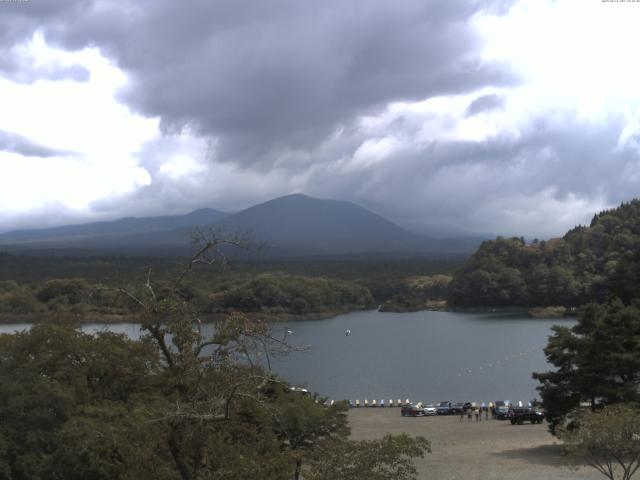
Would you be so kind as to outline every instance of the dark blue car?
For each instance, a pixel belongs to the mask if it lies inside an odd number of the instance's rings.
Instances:
[[[451,414],[451,402],[449,401],[443,401],[438,404],[436,411],[437,415],[447,415]]]

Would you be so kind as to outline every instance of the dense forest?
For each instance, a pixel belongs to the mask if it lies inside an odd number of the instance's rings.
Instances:
[[[319,318],[354,310],[371,309],[392,299],[402,297],[405,292],[419,293],[424,290],[424,273],[431,274],[436,278],[453,271],[460,264],[458,259],[437,259],[422,257],[411,259],[390,257],[311,258],[286,261],[233,261],[225,268],[200,268],[197,275],[189,278],[181,287],[182,298],[196,307],[203,316],[224,314],[236,310],[266,319]],[[157,283],[159,293],[171,285],[171,279],[182,266],[182,260],[170,258],[22,256],[0,253],[0,320],[8,322],[19,320],[27,321],[70,314],[80,321],[131,321],[138,312],[138,305],[121,292],[124,288],[138,293],[150,278]],[[420,309],[423,305],[419,300],[413,309]],[[442,298],[441,288],[436,288],[439,294]]]
[[[201,283],[186,283],[179,291],[182,299],[188,302],[204,316],[208,314],[225,314],[238,309],[248,314],[260,313],[267,319],[277,319],[282,315],[331,314],[373,308],[375,304],[368,288],[351,283],[319,277],[302,277],[287,275],[264,274],[248,281],[236,281],[218,285],[216,289],[210,291]],[[0,314],[10,322],[17,315],[39,318],[45,315],[55,315],[71,314],[81,320],[118,320],[138,314],[139,306],[129,296],[122,294],[122,289],[102,284],[91,284],[82,278],[53,279],[37,284],[19,284],[14,281],[0,282]],[[163,295],[170,285],[161,281],[158,285],[158,294]],[[143,288],[141,284],[131,290],[137,292]]]
[[[638,293],[640,257],[640,200],[633,200],[614,209],[601,212],[593,217],[589,227],[579,226],[566,233],[563,237],[544,241],[525,242],[523,238],[501,238],[483,243],[476,253],[468,259],[455,273],[449,287],[449,303],[454,306],[546,306],[559,305],[567,307],[577,307],[591,301],[601,302],[614,295],[628,301]]]
[[[441,275],[434,275],[411,277],[405,280],[401,286],[400,290],[383,303],[380,308],[381,311],[406,312],[424,310],[428,309],[433,310],[445,309],[447,305],[448,288],[452,278],[450,275],[439,274]]]
[[[34,289],[26,303],[60,310],[54,319],[34,325],[30,330],[0,337],[0,480],[60,479],[128,480],[139,479],[193,480],[208,478],[231,480],[258,478],[265,480],[347,478],[355,480],[412,480],[417,477],[413,459],[430,451],[430,443],[422,437],[388,435],[379,440],[359,441],[350,440],[345,401],[327,405],[323,399],[297,391],[270,371],[268,359],[297,351],[285,338],[272,336],[268,323],[235,312],[216,321],[213,336],[205,337],[196,320],[200,314],[198,301],[185,301],[197,257],[172,279],[155,282],[150,275],[140,289],[96,289],[84,279],[70,280],[51,279]],[[138,341],[111,332],[83,333],[73,321],[75,317],[67,308],[87,305],[86,295],[103,295],[102,303],[124,298],[133,304],[144,335]],[[308,301],[338,292],[346,298],[332,301],[353,301],[360,292],[319,280],[282,281],[276,277],[262,277],[246,288],[262,302],[267,288],[272,295],[303,295],[299,289],[310,292]],[[5,296],[13,288],[21,295],[20,284],[4,281]],[[222,294],[222,299],[237,292],[232,288]]]

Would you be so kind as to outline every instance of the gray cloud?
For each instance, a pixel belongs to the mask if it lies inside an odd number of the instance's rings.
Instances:
[[[601,125],[561,117],[554,121],[536,116],[522,127],[518,137],[493,137],[481,142],[463,141],[439,141],[414,149],[405,150],[372,168],[359,170],[350,174],[332,175],[329,171],[316,174],[314,185],[331,185],[321,189],[333,196],[346,197],[370,206],[407,226],[424,231],[453,231],[463,229],[472,232],[490,232],[507,235],[558,236],[577,224],[588,222],[597,209],[616,205],[638,195],[638,181],[640,174],[640,157],[637,151],[618,148],[618,139],[625,120],[621,117],[611,117]]]
[[[36,32],[45,29],[56,29],[61,22],[80,14],[83,4],[82,0],[51,0],[46,2],[3,2],[0,6],[0,75],[15,82],[29,84],[39,79],[58,80],[71,80],[79,82],[85,82],[89,80],[89,71],[81,65],[64,65],[60,64],[40,65],[34,65],[33,60],[25,56],[24,52],[16,50],[16,47],[31,39]]]
[[[284,149],[312,149],[335,129],[360,115],[377,111],[390,102],[421,100],[434,95],[469,91],[482,86],[512,84],[518,80],[506,66],[479,61],[479,41],[468,22],[481,9],[504,9],[506,2],[400,0],[392,3],[360,0],[347,3],[337,0],[301,4],[295,0],[193,1],[187,7],[178,1],[150,0],[127,4],[113,1],[73,3],[57,11],[41,7],[29,13],[44,20],[39,25],[48,40],[71,50],[95,44],[130,75],[129,87],[121,92],[121,98],[140,113],[160,117],[164,131],[178,131],[186,127],[199,134],[217,139],[217,159],[245,164],[260,163],[267,169]]]
[[[27,214],[21,213],[15,214],[10,212],[2,215],[0,225],[0,233],[4,233],[8,231],[25,229],[54,227],[62,225],[80,224],[88,222],[86,214],[77,211],[63,205],[52,202],[45,206],[32,209]],[[100,221],[102,218],[98,215],[93,215],[90,221]],[[109,220],[113,217],[106,217],[105,220]]]
[[[8,53],[0,62],[0,72],[6,78],[18,83],[29,84],[42,79],[55,81],[68,80],[79,82],[84,82],[88,81],[90,77],[90,73],[85,67],[76,64],[72,65],[56,65],[38,66],[19,60],[25,60]]]
[[[90,73],[88,69],[80,65],[75,64],[68,66],[54,66],[51,68],[35,70],[35,73],[41,78],[43,77],[52,80],[72,80],[78,82],[87,82],[90,77]]]
[[[20,154],[21,155],[33,157],[50,157],[65,154],[69,152],[54,149],[41,145],[27,138],[17,134],[0,130],[0,151],[6,151]]]
[[[505,100],[503,96],[498,94],[487,94],[479,97],[473,100],[469,105],[466,112],[466,116],[472,116],[481,113],[493,110],[502,108],[505,104]]]

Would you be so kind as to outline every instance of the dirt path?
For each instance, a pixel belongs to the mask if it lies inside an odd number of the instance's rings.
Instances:
[[[536,425],[512,425],[507,421],[490,420],[478,422],[465,420],[461,423],[458,416],[402,418],[398,408],[374,409],[353,409],[348,413],[354,439],[381,438],[385,433],[421,435],[431,441],[432,453],[416,461],[420,474],[419,479],[448,480],[500,480],[504,479],[523,480],[554,479],[562,480],[587,479],[603,479],[602,475],[590,468],[584,467],[574,471],[563,465],[560,446],[555,438],[548,433],[546,424]]]

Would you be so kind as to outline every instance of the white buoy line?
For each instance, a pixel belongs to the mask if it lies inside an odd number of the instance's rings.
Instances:
[[[532,353],[541,350],[537,347],[533,347],[530,349],[525,351],[517,352],[507,356],[502,359],[499,359],[479,365],[475,370],[470,368],[459,371],[457,376],[460,377],[468,375],[473,375],[474,373],[478,373],[478,371],[482,371],[502,366],[509,363],[514,360],[522,358]]]

